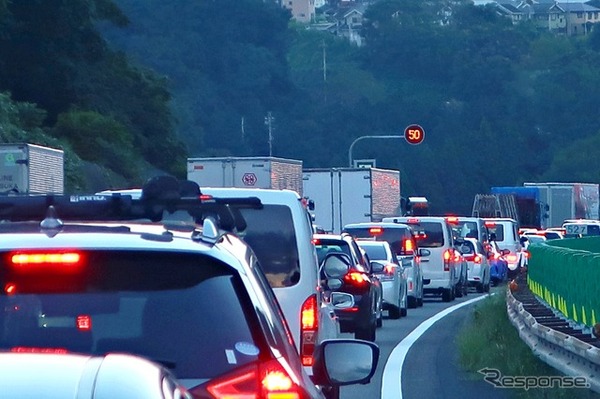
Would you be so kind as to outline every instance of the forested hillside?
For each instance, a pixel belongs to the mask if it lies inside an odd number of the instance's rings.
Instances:
[[[567,181],[600,182],[600,166],[595,149],[600,142],[600,29],[587,36],[567,38],[536,31],[531,25],[514,26],[491,8],[443,1],[383,0],[368,8],[363,32],[366,44],[360,48],[328,33],[308,30],[289,21],[289,12],[259,0],[180,1],[134,0],[43,0],[26,2],[0,2],[0,21],[4,33],[0,38],[0,90],[12,93],[13,100],[30,103],[13,124],[29,135],[38,132],[71,148],[81,159],[106,166],[126,182],[136,185],[145,169],[141,160],[168,172],[183,175],[186,156],[239,155],[268,155],[268,134],[264,119],[269,111],[274,117],[273,156],[301,159],[306,167],[347,166],[349,145],[360,135],[400,135],[407,124],[418,123],[426,129],[426,142],[414,147],[401,140],[365,140],[355,147],[354,158],[377,158],[377,166],[402,170],[402,195],[424,195],[430,198],[434,212],[469,213],[473,195],[496,185],[515,185],[527,181]]]

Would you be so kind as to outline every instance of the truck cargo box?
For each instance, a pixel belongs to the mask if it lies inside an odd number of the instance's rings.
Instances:
[[[188,158],[187,165],[187,179],[196,182],[202,187],[232,187],[253,188],[286,189],[295,191],[302,197],[302,161],[298,160],[270,157],[211,157],[207,158]]]
[[[303,188],[304,196],[314,201],[314,222],[327,231],[337,233],[341,232],[345,224],[370,221],[380,221],[384,217],[400,215],[400,172],[396,170],[376,168],[327,168],[323,169],[303,169]]]
[[[26,143],[18,143],[16,144],[0,144],[0,194],[7,194],[64,194],[64,154],[62,150]]]

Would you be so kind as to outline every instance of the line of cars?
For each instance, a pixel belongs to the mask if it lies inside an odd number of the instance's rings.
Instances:
[[[246,397],[326,398],[337,399],[341,385],[369,382],[377,366],[379,351],[374,342],[340,338],[335,305],[345,306],[344,299],[325,289],[350,272],[351,264],[337,254],[327,256],[321,266],[327,278],[323,282],[317,270],[317,255],[312,241],[311,221],[297,194],[279,192],[290,201],[262,196],[261,191],[200,191],[197,185],[165,177],[151,180],[142,190],[83,196],[17,196],[0,198],[0,349],[0,366],[6,355],[26,354],[32,370],[41,362],[71,363],[100,362],[106,370],[133,381],[135,377],[109,364],[114,352],[147,359],[154,367],[150,374],[155,392],[142,394],[142,388],[114,385],[111,397],[204,398]],[[16,398],[24,397],[11,376],[20,371],[4,368],[0,391]],[[79,383],[79,397],[93,397]],[[92,371],[84,382],[95,376]]]

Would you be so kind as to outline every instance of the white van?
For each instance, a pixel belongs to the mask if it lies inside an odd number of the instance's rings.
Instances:
[[[312,376],[313,351],[315,344],[327,339],[340,338],[339,322],[333,312],[332,306],[324,301],[319,290],[321,283],[318,271],[318,262],[315,248],[312,242],[312,219],[301,198],[295,191],[251,188],[227,188],[201,187],[202,193],[222,198],[257,197],[264,204],[262,209],[240,209],[248,227],[240,235],[252,248],[256,254],[263,270],[269,281],[280,304],[307,372]]]
[[[441,295],[443,301],[448,302],[455,298],[455,285],[459,280],[458,271],[459,265],[455,265],[455,253],[452,228],[445,217],[429,216],[409,216],[405,217],[391,217],[383,218],[382,222],[402,223],[411,226],[417,239],[417,246],[429,250],[429,256],[422,256],[420,262],[422,271],[424,294],[430,294]]]
[[[495,241],[497,244],[499,249],[507,249],[511,252],[505,256],[510,271],[515,271],[525,264],[526,259],[522,249],[518,232],[518,224],[515,219],[507,218],[484,218],[484,221],[489,233],[490,241]]]

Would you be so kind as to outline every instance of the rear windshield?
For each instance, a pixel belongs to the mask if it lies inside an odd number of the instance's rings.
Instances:
[[[332,253],[344,253],[352,258],[350,247],[345,241],[341,240],[334,240],[320,239],[315,242],[315,246],[319,263],[320,265],[325,258],[327,254]]]
[[[378,241],[384,241],[388,242],[394,254],[402,253],[403,249],[403,239],[406,237],[410,237],[411,234],[407,228],[397,227],[392,228],[386,227],[381,228],[376,235],[371,234],[370,227],[347,227],[343,230],[356,238],[373,238]]]
[[[388,260],[388,254],[386,251],[385,247],[381,245],[361,245],[359,244],[360,247],[365,250],[370,260]]]
[[[419,247],[431,248],[436,247],[441,247],[445,245],[444,235],[443,231],[444,227],[443,223],[435,222],[424,222],[422,221],[417,224],[411,224],[415,233]]]
[[[299,257],[293,220],[290,208],[283,205],[264,205],[263,209],[242,209],[241,212],[247,224],[247,228],[240,235],[255,252],[263,271],[272,287],[283,287],[295,285],[300,279]]]
[[[465,237],[479,239],[478,226],[476,222],[468,221],[456,221],[458,222],[453,222],[452,226],[453,232],[456,237],[460,237],[465,238]]]
[[[497,224],[492,226],[488,226],[488,230],[490,235],[490,239],[492,239],[492,234],[496,235],[495,236],[495,241],[501,241],[499,242],[505,241],[505,239],[504,226],[501,224]]]
[[[227,266],[208,257],[196,254],[120,251],[92,251],[83,253],[83,262],[69,273],[64,273],[64,265],[44,265],[46,269],[15,269],[6,254],[0,254],[0,282],[2,287],[13,287],[0,292],[0,350],[38,351],[42,348],[97,354],[114,351],[131,353],[147,357],[167,366],[180,378],[210,378],[255,360],[262,345],[252,334],[257,325],[247,292],[238,276]]]

